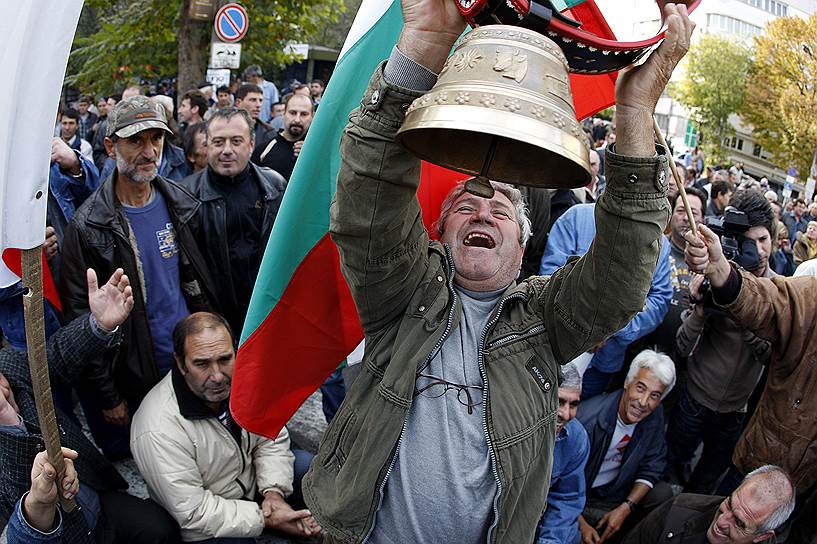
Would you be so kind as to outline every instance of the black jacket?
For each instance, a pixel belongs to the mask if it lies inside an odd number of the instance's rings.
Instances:
[[[239,300],[231,286],[233,286],[228,244],[226,210],[222,194],[213,185],[207,167],[182,180],[181,184],[202,202],[198,214],[198,222],[202,228],[198,241],[207,266],[214,280],[219,287],[220,306],[236,337],[240,336],[247,310],[249,300]],[[259,250],[262,255],[265,249],[285,191],[286,180],[275,171],[250,163],[250,176],[259,184],[263,197],[263,219],[260,231]],[[257,269],[252,271],[253,277],[258,273]]]
[[[692,494],[683,493],[668,501],[652,512],[631,531],[624,540],[622,544],[708,544],[706,534],[724,497]]]
[[[17,435],[0,432],[0,517],[7,520],[17,500],[29,489],[31,468],[35,455],[44,449],[26,354],[11,347],[0,349],[0,371],[9,381],[27,432]],[[78,318],[55,333],[48,341],[48,361],[52,385],[75,383],[79,380],[87,359],[110,344],[92,332],[88,314]],[[82,483],[98,491],[127,488],[127,484],[114,467],[87,438],[75,422],[57,409],[61,445],[79,451],[79,458],[74,462]],[[87,532],[83,516],[76,511],[64,518],[63,543],[87,542],[80,533]]]
[[[60,292],[66,317],[71,318],[88,311],[86,268],[94,268],[100,281],[105,281],[120,266],[130,278],[135,304],[132,313],[122,326],[123,342],[118,350],[111,350],[96,359],[85,381],[85,385],[97,392],[104,408],[110,409],[127,399],[131,414],[135,411],[144,396],[161,378],[155,359],[145,302],[144,282],[141,264],[135,251],[136,243],[121,205],[115,194],[114,183],[118,172],[114,172],[76,212],[66,230],[62,251],[62,271]],[[218,310],[216,285],[212,280],[203,257],[195,241],[200,233],[195,221],[201,203],[185,189],[173,182],[157,176],[151,183],[164,196],[177,238],[181,288],[191,312]],[[168,327],[173,328],[176,323],[167,323]]]

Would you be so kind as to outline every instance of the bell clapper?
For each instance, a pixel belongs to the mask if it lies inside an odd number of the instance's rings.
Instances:
[[[466,191],[477,196],[488,199],[493,198],[495,191],[487,175],[495,155],[497,144],[497,138],[493,137],[485,160],[482,167],[480,175],[470,179],[466,182],[465,187]]]

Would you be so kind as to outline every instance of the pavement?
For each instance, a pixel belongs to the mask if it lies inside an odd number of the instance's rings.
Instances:
[[[319,389],[311,396],[307,400],[293,417],[287,425],[290,435],[292,446],[315,453],[326,427],[326,423],[321,405],[321,394]],[[128,493],[141,498],[147,498],[148,494],[146,485],[132,459],[128,459],[114,464],[129,484]],[[256,542],[266,544],[295,544],[280,535],[264,533]],[[0,537],[0,544],[7,544],[5,530]],[[87,433],[87,428],[84,424]]]

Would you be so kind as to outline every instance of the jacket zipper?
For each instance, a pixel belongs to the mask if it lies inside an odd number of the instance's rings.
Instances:
[[[485,401],[484,408],[483,428],[488,447],[492,469],[497,487],[497,491],[493,503],[494,520],[488,530],[487,538],[487,542],[492,542],[493,533],[499,522],[499,515],[498,502],[502,492],[502,484],[498,474],[496,454],[489,435],[488,424],[488,414],[490,402],[489,389],[486,370],[484,364],[484,358],[485,342],[488,332],[498,321],[504,306],[507,301],[515,298],[526,299],[525,295],[521,293],[514,293],[502,299],[499,304],[494,316],[488,323],[483,330],[480,343],[480,349],[478,353],[478,364],[485,390],[483,394]]]
[[[451,331],[454,315],[456,309],[457,295],[453,285],[454,272],[453,261],[451,257],[449,248],[444,245],[449,274],[449,280],[447,286],[452,297],[452,303],[448,314],[446,327],[441,337],[424,362],[421,368],[425,367],[439,350]],[[377,507],[372,516],[369,528],[362,541],[363,543],[367,542],[374,528],[374,523],[376,516],[382,505],[385,486],[392,472],[400,446],[404,436],[406,425],[409,416],[410,408],[404,419],[398,441],[391,455],[388,468],[378,489],[379,498]]]
[[[518,339],[536,335],[544,331],[546,327],[542,324],[533,327],[521,333],[517,333],[506,336],[496,340],[488,345],[485,349],[490,350],[494,348]]]
[[[241,488],[246,491],[243,484],[240,481],[240,477],[243,473],[245,469],[246,463],[242,441],[243,441],[245,434],[243,428],[239,439],[236,439],[228,429],[216,418],[215,424],[222,430],[218,431],[228,434],[229,442],[235,445],[238,451],[238,456],[240,460],[240,469],[236,481]],[[246,437],[249,441],[249,436]]]

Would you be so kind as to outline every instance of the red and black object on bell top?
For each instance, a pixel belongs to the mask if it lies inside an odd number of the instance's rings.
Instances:
[[[603,38],[582,29],[582,23],[572,19],[555,9],[550,0],[454,0],[463,15],[471,26],[481,26],[495,24],[519,26],[533,30],[552,39],[564,51],[571,73],[598,74],[613,72],[634,64],[665,37],[663,31],[651,38],[634,42],[621,42]],[[588,7],[597,12],[599,8],[590,0],[574,8]],[[686,1],[690,12],[696,8],[700,0]],[[663,2],[656,0],[660,7]]]

